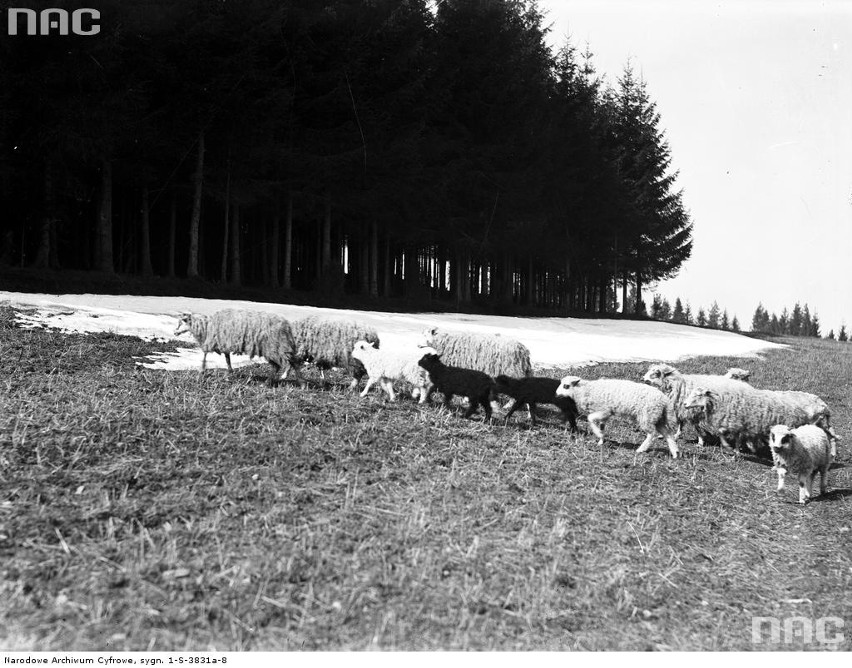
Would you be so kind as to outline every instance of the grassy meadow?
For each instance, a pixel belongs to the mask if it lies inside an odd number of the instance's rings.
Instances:
[[[722,372],[730,366],[750,368],[754,386],[815,391],[833,408],[835,429],[845,437],[825,495],[800,508],[795,480],[779,495],[769,461],[712,447],[699,449],[690,429],[679,461],[671,459],[662,441],[648,455],[634,455],[643,436],[628,424],[612,420],[603,448],[589,434],[572,435],[543,407],[541,425],[531,430],[524,410],[491,424],[405,399],[391,405],[378,391],[361,400],[340,375],[323,384],[316,374],[307,390],[290,383],[268,388],[265,365],[209,373],[153,371],[137,366],[133,358],[173,346],[110,334],[81,335],[15,328],[12,308],[0,308],[0,649],[105,650],[358,650],[362,649],[591,650],[722,650],[827,648],[820,643],[752,644],[751,616],[844,618],[846,639],[833,649],[852,649],[852,477],[848,468],[852,429],[852,344],[789,338],[790,348],[758,359],[701,358],[677,364],[685,372]],[[580,376],[640,378],[648,364],[607,364],[580,370]]]

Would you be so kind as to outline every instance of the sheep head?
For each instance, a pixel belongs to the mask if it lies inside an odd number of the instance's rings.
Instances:
[[[568,375],[562,378],[559,386],[556,391],[556,396],[568,397],[572,397],[572,391],[578,386],[581,381],[580,377]]]
[[[712,412],[717,397],[711,390],[699,387],[695,387],[688,395],[684,401],[684,407],[688,409],[695,409],[700,410],[708,414]]]
[[[746,382],[750,379],[750,371],[740,368],[733,367],[735,368],[729,368],[725,375],[725,377]]]
[[[434,342],[434,338],[437,334],[438,328],[435,326],[423,330],[422,334],[422,338],[418,346],[422,348],[431,348]]]
[[[426,353],[419,361],[417,364],[428,371],[433,370],[441,364],[439,355],[433,349],[429,349],[433,352]]]
[[[174,332],[174,335],[178,335],[182,334],[186,332],[191,332],[191,326],[193,319],[193,314],[186,312],[188,313],[182,313],[179,317],[177,326]]]
[[[643,382],[657,387],[663,391],[668,391],[670,384],[670,380],[674,375],[679,373],[675,368],[667,364],[654,364],[649,367],[649,369],[642,378]]]
[[[795,435],[790,428],[782,424],[773,426],[770,430],[769,439],[769,446],[773,452],[782,452],[788,449],[795,438]]]
[[[369,351],[378,349],[371,342],[363,340],[355,342],[352,353],[352,357],[362,362],[364,356],[369,355]]]

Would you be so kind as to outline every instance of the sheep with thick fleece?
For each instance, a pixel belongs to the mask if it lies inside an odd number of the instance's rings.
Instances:
[[[436,326],[423,331],[423,345],[437,350],[444,364],[482,371],[490,376],[504,374],[515,377],[530,377],[532,369],[529,350],[525,345],[514,339],[498,334],[491,335],[463,332],[452,332],[439,330]]]
[[[224,355],[229,371],[233,371],[230,358],[231,354],[244,354],[250,357],[264,357],[273,367],[269,380],[271,385],[280,370],[295,366],[295,343],[289,321],[281,316],[263,312],[227,309],[218,311],[209,316],[187,313],[180,316],[178,325],[175,331],[176,336],[188,331],[195,338],[203,352],[202,371],[206,370],[206,356],[210,352]]]
[[[374,383],[378,382],[388,395],[391,402],[396,400],[393,385],[393,380],[405,380],[414,386],[415,396],[419,396],[419,403],[425,403],[432,385],[427,372],[418,364],[425,352],[434,352],[434,349],[426,349],[412,346],[411,350],[393,351],[378,349],[369,342],[363,340],[355,342],[351,355],[362,364],[368,376],[368,381],[360,396],[365,397]]]
[[[352,356],[353,346],[360,341],[366,341],[378,348],[380,343],[378,334],[373,328],[351,319],[343,318],[330,318],[318,316],[310,316],[296,320],[291,323],[296,347],[296,360],[299,364],[309,361],[314,362],[321,372],[332,367],[344,368],[353,378],[350,386],[353,390],[366,373],[363,364]]]
[[[491,420],[492,412],[490,403],[494,398],[494,381],[489,375],[481,371],[445,365],[441,360],[439,355],[433,349],[426,352],[419,361],[419,365],[428,372],[431,381],[435,388],[444,395],[444,405],[449,408],[454,395],[466,396],[470,404],[463,417],[468,418],[476,411],[478,406],[482,406],[487,419]]]
[[[496,392],[512,397],[514,401],[504,418],[508,419],[517,408],[527,405],[529,409],[531,424],[536,425],[535,409],[537,404],[553,404],[561,410],[562,422],[569,421],[573,432],[577,430],[576,422],[577,412],[576,404],[570,398],[557,396],[556,391],[560,383],[556,379],[544,377],[532,377],[514,378],[504,375],[499,375],[494,379]]]
[[[756,444],[765,442],[773,425],[785,424],[793,428],[810,423],[810,417],[801,404],[783,393],[753,388],[746,384],[742,388],[722,390],[706,388],[699,386],[693,388],[685,400],[686,407],[694,412],[693,419],[700,429],[719,436],[725,446],[729,447],[744,441],[754,452]]]
[[[665,364],[653,364],[643,377],[643,381],[658,388],[669,397],[672,405],[672,416],[677,425],[676,438],[680,437],[684,423],[692,421],[692,412],[685,405],[685,399],[694,388],[699,386],[708,389],[723,391],[734,391],[742,387],[751,388],[747,383],[720,375],[700,374],[683,374],[671,365]],[[698,430],[698,445],[703,446],[704,440],[702,432]]]
[[[830,449],[829,439],[825,430],[815,425],[805,425],[792,429],[780,423],[770,428],[769,444],[775,461],[778,478],[778,491],[783,490],[786,473],[790,472],[798,475],[799,487],[799,503],[804,504],[810,499],[813,481],[818,471],[820,474],[820,493],[825,495],[827,474],[833,459]]]
[[[574,400],[579,414],[586,415],[591,429],[598,438],[598,444],[602,445],[604,441],[603,430],[606,422],[613,414],[633,418],[647,436],[636,452],[646,452],[657,434],[665,438],[673,458],[678,458],[678,447],[671,433],[669,400],[661,391],[648,385],[621,379],[608,379],[584,380],[575,376],[566,376],[561,381],[556,393],[559,397],[566,397]]]

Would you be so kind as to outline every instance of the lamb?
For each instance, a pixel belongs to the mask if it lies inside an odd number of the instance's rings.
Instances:
[[[325,318],[318,316],[309,316],[292,322],[293,335],[296,343],[296,361],[300,364],[306,361],[313,361],[321,371],[333,367],[345,368],[353,378],[349,387],[354,390],[367,372],[362,363],[351,355],[356,342],[365,341],[378,348],[380,343],[378,334],[375,330],[354,320],[342,318]]]
[[[820,472],[820,493],[824,495],[826,491],[826,479],[833,457],[830,452],[829,437],[823,429],[815,425],[804,425],[792,430],[784,424],[771,426],[769,442],[776,464],[778,479],[778,491],[783,490],[785,477],[788,471],[797,474],[799,483],[799,504],[805,504],[810,500],[811,490],[816,473]]]
[[[439,355],[433,350],[425,353],[419,361],[419,365],[428,372],[431,381],[436,389],[444,395],[444,405],[449,408],[454,395],[458,394],[467,397],[469,405],[463,417],[469,418],[481,404],[487,419],[491,420],[492,410],[490,403],[494,398],[494,382],[489,375],[481,371],[445,365],[441,360]]]
[[[204,352],[201,370],[206,371],[206,356],[210,352],[224,355],[229,371],[233,371],[229,354],[245,354],[252,358],[256,356],[263,357],[273,366],[268,383],[273,384],[279,371],[295,366],[295,344],[289,320],[275,314],[262,312],[225,309],[208,316],[188,313],[181,314],[175,335],[190,332]]]
[[[433,352],[435,350],[416,347],[406,351],[396,351],[380,350],[366,340],[356,341],[352,351],[351,356],[362,364],[368,376],[368,381],[360,396],[365,397],[373,385],[378,382],[388,395],[390,401],[396,401],[396,396],[393,387],[393,380],[406,380],[414,386],[414,396],[419,396],[419,403],[423,403],[427,400],[432,384],[427,373],[418,363],[425,350]]]
[[[490,335],[461,332],[446,332],[434,327],[424,330],[423,345],[436,349],[444,363],[481,371],[491,376],[504,374],[515,377],[530,377],[532,369],[529,350],[525,345],[514,339],[497,334]]]
[[[699,374],[683,374],[673,367],[667,364],[653,364],[643,377],[643,381],[658,388],[669,397],[672,404],[673,417],[677,425],[676,438],[680,437],[684,423],[691,421],[692,413],[685,405],[685,399],[694,388],[698,386],[708,389],[723,391],[735,391],[739,388],[744,387],[751,388],[748,384],[741,381],[717,375]],[[704,446],[704,434],[698,430],[698,446]]]
[[[566,376],[561,380],[556,395],[573,399],[579,414],[586,414],[591,429],[598,438],[598,444],[602,445],[604,441],[603,430],[606,421],[614,414],[633,418],[647,436],[636,452],[646,452],[657,434],[665,438],[673,459],[678,457],[678,446],[671,434],[671,418],[669,401],[663,393],[654,387],[627,380],[613,379],[584,380],[575,376]]]
[[[748,382],[750,378],[750,371],[740,368],[733,367],[729,368],[724,377],[745,382]]]
[[[544,377],[511,378],[505,375],[498,375],[495,379],[495,391],[512,397],[514,401],[505,418],[509,418],[517,408],[528,405],[531,423],[536,425],[535,408],[537,403],[551,404],[555,405],[561,410],[563,422],[569,421],[572,431],[577,431],[576,421],[577,413],[577,406],[570,398],[557,396],[556,391],[560,384],[558,380]]]
[[[687,409],[694,410],[693,419],[699,429],[719,436],[723,444],[729,447],[734,443],[745,441],[754,452],[756,443],[764,441],[773,425],[781,423],[796,427],[810,423],[809,416],[799,403],[781,393],[765,390],[759,390],[745,384],[743,388],[732,390],[716,390],[699,386],[692,389],[684,402]]]

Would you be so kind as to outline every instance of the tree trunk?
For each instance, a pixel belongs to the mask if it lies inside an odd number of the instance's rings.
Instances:
[[[233,206],[233,212],[231,218],[232,231],[231,232],[231,285],[237,286],[241,286],[241,268],[240,245],[240,204],[236,202]]]
[[[112,177],[112,162],[104,157],[101,163],[101,181],[96,238],[96,266],[99,271],[111,274],[115,271],[114,266],[112,230],[113,226],[112,213],[112,192],[113,188]]]
[[[636,277],[636,296],[635,294],[636,301],[634,309],[634,313],[637,315],[642,315],[644,310],[642,306],[642,284],[641,273],[637,270]]]
[[[371,224],[370,237],[370,245],[369,293],[371,297],[378,298],[378,225],[374,220]]]
[[[326,274],[329,270],[331,265],[331,198],[330,193],[326,193],[325,197],[325,201],[322,231],[322,246],[321,269],[322,274]]]
[[[269,244],[269,285],[274,289],[279,288],[279,255],[280,233],[280,212],[278,208],[278,203],[276,200],[276,207],[271,220],[271,226]]]
[[[229,247],[230,223],[230,170],[226,178],[226,188],[224,206],[224,224],[221,265],[220,280],[223,284],[227,282],[228,253]]]
[[[531,306],[535,305],[534,271],[534,262],[531,254],[528,260],[527,286],[527,291],[526,300],[528,305]]]
[[[199,276],[199,234],[202,199],[203,176],[205,143],[204,132],[200,131],[198,139],[197,160],[193,183],[194,190],[193,199],[193,206],[190,223],[190,234],[189,253],[187,269],[187,276],[193,278]]]
[[[622,308],[621,310],[622,314],[627,314],[628,310],[627,304],[628,294],[628,274],[624,270],[622,278]]]
[[[150,218],[149,195],[148,185],[144,185],[142,192],[141,226],[141,240],[140,249],[141,253],[140,264],[140,270],[143,277],[150,277],[154,274],[151,260],[150,239]]]
[[[391,296],[391,287],[392,269],[390,247],[390,235],[385,235],[384,254],[383,296],[387,298]]]
[[[293,214],[293,202],[292,193],[288,192],[287,199],[287,206],[285,222],[285,230],[283,270],[284,271],[283,280],[283,288],[290,291],[292,284],[292,253],[293,255],[292,242]]]
[[[175,278],[175,244],[176,238],[177,196],[175,192],[172,193],[170,208],[169,235],[168,249],[167,268],[168,277]]]
[[[50,164],[45,161],[43,176],[43,208],[39,226],[39,242],[35,258],[32,266],[38,268],[45,268],[50,266],[51,244],[51,229],[53,222],[53,181]]]

